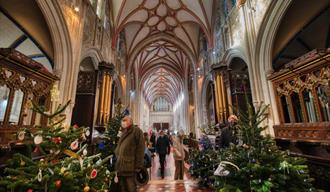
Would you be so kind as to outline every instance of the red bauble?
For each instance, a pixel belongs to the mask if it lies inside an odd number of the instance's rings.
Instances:
[[[62,184],[61,180],[56,180],[55,183],[55,185],[57,189],[61,188]]]
[[[33,190],[31,189],[29,189],[25,192],[33,192]]]
[[[52,162],[51,163],[54,165],[59,163],[59,160],[58,159],[54,159],[50,161]]]
[[[60,144],[62,141],[61,137],[54,137],[53,139],[52,137],[52,142],[56,144]]]
[[[97,175],[97,170],[95,169],[94,168],[91,172],[90,176],[93,180]]]

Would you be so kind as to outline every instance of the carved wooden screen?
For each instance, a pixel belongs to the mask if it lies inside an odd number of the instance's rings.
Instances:
[[[324,50],[315,50],[285,65],[285,68],[280,71],[275,73],[269,78],[273,83],[275,91],[276,99],[280,117],[280,125],[274,126],[275,136],[282,139],[291,139],[309,141],[317,141],[330,143],[330,69],[330,49],[326,49]]]
[[[37,114],[28,108],[29,100],[30,100],[41,105],[48,106],[50,105],[49,92],[53,83],[57,78],[43,67],[43,65],[34,61],[30,58],[13,49],[5,48],[0,48],[0,127],[0,146],[6,146],[10,142],[15,142],[14,134],[19,127],[30,127],[36,124],[45,124],[47,120],[42,118]]]

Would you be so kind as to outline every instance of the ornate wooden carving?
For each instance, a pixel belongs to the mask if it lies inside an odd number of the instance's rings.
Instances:
[[[77,86],[77,93],[94,93],[95,91],[95,73],[94,71],[82,72],[83,71],[79,72]]]
[[[319,122],[317,123],[302,123],[286,124],[278,125],[274,126],[275,134],[277,139],[292,140],[298,141],[319,142],[326,143],[330,144],[330,122]]]
[[[330,122],[324,118],[324,114],[322,114],[320,103],[321,102],[315,90],[320,86],[326,87],[328,91],[327,98],[329,102],[330,96],[329,92],[330,88],[329,79],[330,81],[330,49],[329,49],[314,50],[289,63],[281,70],[272,74],[269,78],[273,83],[275,91],[277,104],[280,114],[280,125],[274,125],[275,137],[279,139],[300,140],[300,141],[313,142],[330,143]],[[308,92],[313,99],[312,101],[314,109],[313,113],[316,119],[311,120],[308,114],[304,93]],[[297,122],[295,106],[298,102],[301,107],[302,122]],[[284,105],[281,100],[282,97],[287,99],[287,108],[283,107]],[[298,101],[296,101],[292,98],[292,94],[298,94]],[[285,109],[286,109],[289,114],[285,114]],[[285,117],[290,117],[290,122]]]
[[[50,104],[49,99],[48,95],[54,81],[56,81],[58,78],[51,73],[41,64],[35,61],[21,53],[13,49],[7,48],[0,48],[0,86],[5,86],[9,88],[8,104],[7,105],[3,122],[0,123],[0,147],[6,146],[11,142],[15,142],[15,138],[13,135],[19,127],[31,127],[34,123],[34,118],[35,114],[32,115],[31,121],[27,125],[23,124],[23,121],[26,116],[26,111],[28,106],[26,104],[28,100],[32,99],[38,103],[40,97],[44,97],[47,98],[44,103],[46,106]],[[23,93],[22,103],[20,108],[19,121],[14,124],[9,122],[9,118],[14,98],[14,94],[16,90],[21,90]],[[42,118],[40,122],[44,122]],[[28,98],[32,96],[34,98]]]

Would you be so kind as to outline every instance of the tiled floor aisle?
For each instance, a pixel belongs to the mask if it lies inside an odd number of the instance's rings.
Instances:
[[[141,191],[145,191],[156,192],[160,191],[167,192],[211,192],[212,190],[207,189],[198,187],[198,186],[195,181],[194,181],[190,178],[188,174],[185,174],[184,179],[184,180],[175,181],[174,178],[174,170],[175,172],[174,160],[172,154],[171,154],[166,158],[167,164],[166,162],[165,173],[165,178],[161,179],[160,175],[159,164],[158,156],[155,157],[153,161],[153,165],[150,171],[151,173],[151,181],[145,186],[144,186],[138,190]],[[188,165],[186,165],[186,166],[188,170]]]

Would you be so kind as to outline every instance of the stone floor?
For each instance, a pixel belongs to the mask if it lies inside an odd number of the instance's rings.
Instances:
[[[172,154],[166,157],[165,178],[161,179],[160,175],[159,162],[157,155],[153,160],[152,165],[153,165],[151,169],[149,170],[150,172],[151,179],[147,185],[140,188],[139,187],[139,191],[148,191],[152,192],[157,191],[172,192],[211,192],[212,190],[204,188],[198,187],[197,182],[192,179],[186,171],[184,178],[184,180],[177,180],[179,181],[174,180],[174,170],[175,172],[174,160]],[[187,163],[185,166],[188,171],[189,166]]]

